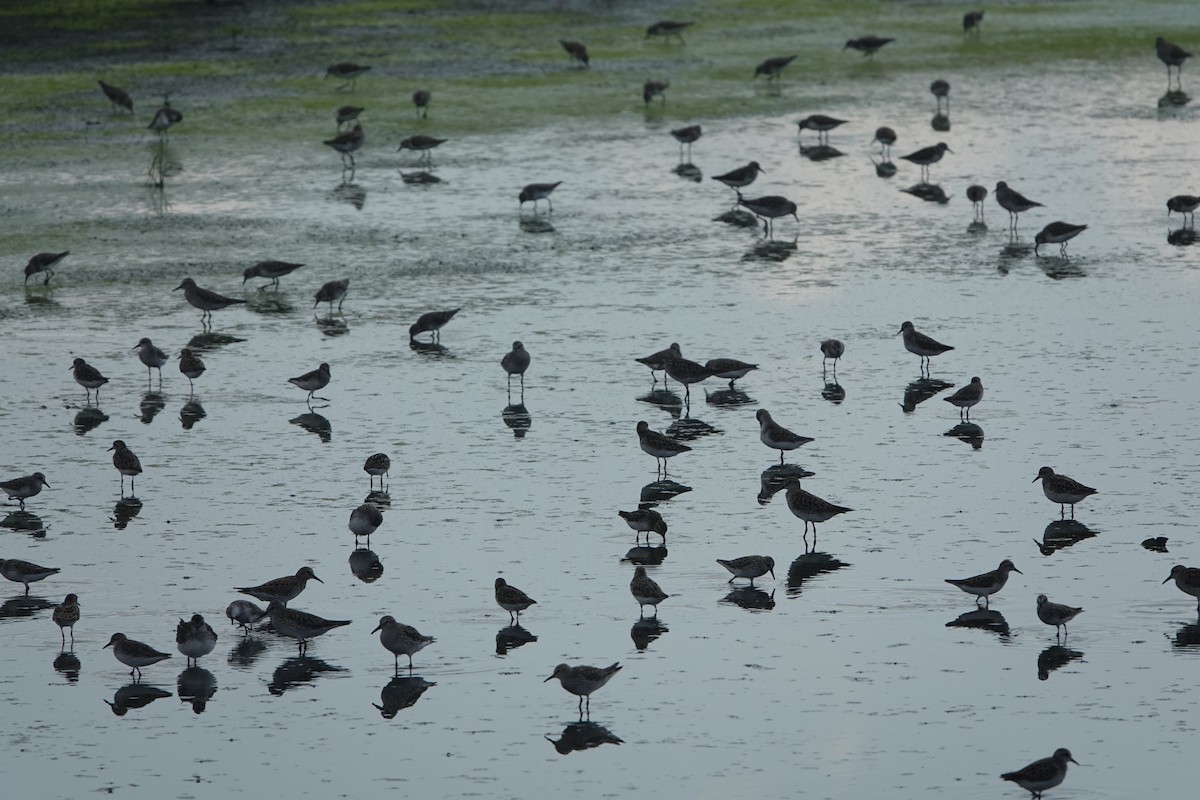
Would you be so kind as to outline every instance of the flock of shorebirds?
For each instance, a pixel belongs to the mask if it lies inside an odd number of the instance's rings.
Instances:
[[[307,565],[295,574],[236,590],[267,604],[265,609],[248,600],[233,600],[225,611],[231,622],[246,629],[267,618],[276,633],[297,640],[302,655],[311,640],[351,621],[329,620],[287,607],[312,580],[321,581]],[[731,388],[758,365],[730,358],[711,359],[703,364],[685,359],[678,343],[637,361],[690,389],[690,385],[713,377],[729,381]],[[803,491],[800,479],[812,474],[793,468],[784,481],[788,510],[804,522],[805,547],[810,524],[816,546],[816,525],[853,510]],[[714,178],[737,192],[739,204],[761,219],[768,235],[774,218],[796,214],[796,204],[780,196],[745,199],[740,190],[752,183],[763,169],[754,162]],[[559,664],[546,680],[558,679],[565,690],[579,697],[580,718],[590,710],[590,697],[622,669],[617,663],[605,668]],[[1051,756],[1001,776],[1029,790],[1034,796],[1063,782],[1072,753],[1061,747]],[[389,616],[382,617],[374,631],[400,671],[399,656],[406,655],[410,672],[414,655],[436,640]],[[176,646],[191,664],[214,650],[218,635],[199,613],[177,623]],[[1097,490],[1043,466],[1036,476],[1047,499],[1060,505],[1062,516]],[[140,680],[142,669],[172,656],[118,632],[104,646]],[[1008,558],[996,570],[948,582],[987,605],[1017,568]],[[765,408],[756,412],[762,444],[779,451],[782,468],[786,453],[814,440],[781,426]],[[691,450],[689,446],[640,422],[636,425],[640,448],[659,462],[665,480],[667,460]],[[363,109],[345,105],[336,111],[338,127],[354,121],[354,128],[324,143],[341,153],[349,168],[366,138],[357,120]],[[246,301],[218,294],[185,277],[178,287],[189,304],[202,311],[202,324],[209,325],[213,311]],[[928,375],[929,359],[954,349],[904,323],[899,330],[905,349],[921,358],[922,375]],[[748,555],[716,561],[736,579],[775,578],[773,557]],[[637,535],[656,533],[666,542],[667,522],[649,503],[618,514]],[[0,560],[0,576],[28,587],[61,571],[17,559]],[[1065,638],[1067,626],[1083,609],[1050,601],[1044,593],[1036,598],[1036,616]],[[499,576],[495,581],[495,601],[514,621],[537,601]],[[641,612],[671,597],[638,565],[629,586]],[[21,506],[50,485],[42,472],[1,482],[0,489]],[[129,477],[131,495],[142,463],[124,441],[116,440],[109,449],[124,492],[124,478]],[[1019,214],[1041,206],[1000,181],[993,192],[997,203],[1009,213],[1013,231]],[[971,409],[985,397],[982,380],[976,377],[944,400],[959,408],[960,421],[969,422]],[[356,538],[370,535],[383,523],[380,509],[368,501],[351,512],[349,528]],[[244,270],[243,285],[252,278],[267,279],[277,289],[280,279],[304,265],[265,260]],[[81,617],[79,598],[72,592],[52,612],[64,645]],[[71,368],[89,403],[108,379],[80,357]],[[424,313],[410,328],[410,339],[429,332],[436,338],[460,309]],[[1036,235],[1036,244],[1066,244],[1088,226],[1054,221]],[[522,382],[532,358],[519,340],[500,362],[510,384],[514,375]],[[328,363],[290,380],[312,400],[332,379]],[[1176,565],[1166,579],[1200,603],[1200,569]],[[47,284],[69,251],[33,255],[25,268],[25,279],[43,272]],[[325,282],[314,295],[314,308],[324,302],[341,310],[350,279]],[[134,346],[149,375],[169,362],[168,356],[147,337]],[[799,131],[815,131],[821,144],[844,120],[817,114],[798,121]],[[942,142],[901,157],[922,167],[922,179],[950,148]],[[1192,54],[1159,37],[1155,49],[1171,75]],[[371,67],[346,62],[330,65],[326,74],[344,81],[340,88],[348,88]],[[180,373],[191,383],[207,370],[197,355],[185,347],[178,356]],[[183,117],[167,100],[148,126],[162,135]],[[753,75],[777,80],[796,56],[769,58],[757,66]],[[679,39],[692,23],[666,20],[650,26],[645,35]],[[549,201],[558,183],[529,184],[519,193],[519,203]],[[870,36],[848,40],[845,46],[870,57],[894,39]],[[365,460],[363,469],[382,484],[392,464],[386,454],[376,453]],[[402,141],[399,148],[428,153],[446,140],[417,134]],[[133,111],[133,101],[126,91],[100,80],[101,90],[115,105]],[[559,40],[571,59],[586,68],[591,62],[587,47],[578,41]],[[1199,198],[1183,194],[1168,200],[1168,211],[1194,215]],[[846,346],[830,338],[820,343],[821,354],[836,368]],[[941,79],[930,85],[940,112],[949,108],[950,84]],[[682,149],[702,137],[699,125],[672,130]],[[664,97],[669,81],[647,81],[642,89],[645,102]],[[885,155],[898,138],[892,128],[879,127],[874,138]],[[964,33],[978,33],[985,12],[972,11],[963,16]],[[420,117],[427,117],[431,94],[420,89],[411,97]],[[979,216],[988,190],[974,185],[966,191]]]

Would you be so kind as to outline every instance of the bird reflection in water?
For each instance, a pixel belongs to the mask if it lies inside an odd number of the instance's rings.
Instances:
[[[705,400],[707,404],[720,407],[733,407],[749,405],[757,402],[743,391],[735,388],[725,388],[710,393],[705,388]]]
[[[78,412],[73,419],[72,426],[77,435],[82,436],[90,432],[109,419],[98,407],[88,406]]]
[[[329,420],[322,415],[313,411],[306,413],[289,420],[290,424],[298,425],[305,430],[318,436],[322,442],[327,443],[331,441],[331,425]]]
[[[661,545],[655,546],[639,545],[630,549],[621,560],[639,566],[654,566],[661,565],[669,554],[666,547]]]
[[[139,514],[143,506],[142,502],[136,498],[130,497],[119,499],[114,508],[113,516],[109,518],[117,530],[124,530],[130,521]]]
[[[773,496],[786,487],[788,482],[794,478],[801,478],[811,477],[816,474],[795,464],[775,464],[763,471],[760,477],[761,488],[757,498],[759,504],[763,506],[767,505]]]
[[[923,377],[908,384],[905,388],[902,402],[900,406],[905,414],[913,412],[917,405],[933,397],[946,389],[950,388],[953,384],[942,380]]]
[[[1044,681],[1050,677],[1050,673],[1065,666],[1075,660],[1081,659],[1085,653],[1059,645],[1054,645],[1048,647],[1039,654],[1037,660],[1037,672],[1039,680]]]
[[[757,229],[758,225],[758,220],[754,215],[748,212],[740,210],[735,206],[734,210],[729,210],[714,218],[713,221],[725,223],[736,227]]]
[[[548,217],[520,215],[519,220],[519,228],[526,233],[539,234],[552,233],[556,230]]]
[[[1059,280],[1086,277],[1087,273],[1075,262],[1064,256],[1058,257],[1043,257],[1038,260],[1038,265],[1047,276],[1053,280]]]
[[[1055,551],[1069,547],[1079,542],[1097,535],[1098,531],[1089,528],[1080,521],[1068,519],[1066,520],[1054,520],[1046,526],[1042,541],[1033,540],[1043,555],[1047,556],[1052,555]]]
[[[26,532],[34,538],[45,538],[47,531],[42,519],[37,515],[27,511],[18,510],[8,513],[0,522],[0,527],[16,531]]]
[[[1180,246],[1189,246],[1194,244],[1200,240],[1200,236],[1194,228],[1186,227],[1172,231],[1168,231],[1167,241],[1169,245]]]
[[[299,687],[312,685],[321,674],[329,673],[345,672],[344,668],[332,665],[321,659],[302,655],[289,658],[274,670],[271,681],[268,685],[268,691],[275,696],[280,696],[288,690]]]
[[[573,752],[596,748],[604,744],[622,744],[623,740],[613,734],[609,730],[598,724],[590,721],[579,721],[567,725],[558,740],[552,739],[549,735],[545,735],[546,740],[550,742],[560,755],[567,755]]]
[[[226,661],[232,667],[245,669],[251,667],[261,654],[267,650],[267,644],[261,639],[250,636],[247,627],[247,635],[232,648]]]
[[[124,716],[128,711],[142,708],[159,699],[171,697],[171,693],[152,685],[139,683],[131,683],[115,691],[113,702],[106,701],[115,716]]]
[[[349,558],[349,564],[352,574],[361,581],[368,584],[376,581],[383,574],[384,568],[377,554],[368,548],[363,547],[354,549]]]
[[[287,296],[279,293],[278,288],[272,292],[263,291],[272,284],[266,284],[262,286],[248,298],[246,307],[253,312],[266,316],[280,316],[292,314],[295,310],[295,306],[287,300]]]
[[[200,714],[205,710],[207,703],[217,691],[217,684],[215,676],[209,671],[197,666],[187,668],[178,675],[177,682],[177,693],[180,701],[191,704],[194,714]]]
[[[933,116],[931,120],[931,127],[934,131],[943,132],[949,132],[951,128],[951,123],[948,113],[940,112]]]
[[[206,411],[198,400],[193,397],[180,408],[179,415],[179,419],[184,430],[191,430],[194,425],[202,419],[206,417]]]
[[[365,204],[367,193],[365,188],[348,181],[344,181],[331,190],[330,195],[333,200],[353,206],[356,210],[361,211]],[[352,180],[354,172],[350,172],[350,179]]]
[[[973,423],[966,422],[958,424],[942,435],[957,438],[966,443],[970,444],[973,449],[977,450],[981,449],[984,438],[984,433],[981,427]]]
[[[663,431],[666,435],[678,441],[686,442],[691,441],[707,436],[722,433],[722,431],[698,419],[685,416],[676,420]]]
[[[820,144],[812,146],[804,146],[802,143],[799,147],[799,154],[803,157],[813,162],[820,162],[840,157],[845,155],[845,153],[832,146],[825,144]]]
[[[774,589],[769,593],[762,589],[751,586],[740,586],[731,590],[720,602],[733,604],[748,611],[769,611],[775,609]]]
[[[9,599],[0,605],[0,619],[6,618],[25,617],[33,616],[36,612],[54,608],[56,604],[44,598],[22,594]]]
[[[144,424],[150,424],[157,415],[164,409],[166,404],[164,395],[160,393],[151,391],[147,391],[143,395],[139,405],[140,417],[140,421]]]
[[[890,160],[883,160],[877,161],[871,157],[871,163],[873,164],[877,177],[888,179],[894,177],[897,172],[897,166]]]
[[[519,625],[510,625],[499,630],[496,635],[496,655],[503,656],[513,650],[530,643],[536,642],[538,637]]]
[[[391,505],[390,495],[388,492],[379,490],[371,490],[364,500],[364,502],[373,505],[382,512],[388,510]]]
[[[439,342],[433,341],[422,341],[410,338],[409,346],[412,351],[424,356],[439,358],[445,357],[450,358],[454,357],[450,350]]]
[[[1155,552],[1165,553],[1169,552],[1167,548],[1168,537],[1162,536],[1148,538],[1142,541],[1141,546],[1145,549]]]
[[[54,670],[64,676],[69,683],[78,683],[81,667],[81,661],[73,651],[64,650],[57,655],[53,662],[53,666]]]
[[[523,402],[516,404],[509,404],[502,411],[502,420],[507,427],[513,431],[514,438],[520,439],[524,437],[531,427],[532,423],[532,417]]]
[[[1200,647],[1200,624],[1184,624],[1176,632],[1174,637],[1170,637],[1174,648],[1193,648]]]
[[[1161,109],[1168,108],[1179,108],[1184,106],[1190,102],[1191,98],[1187,93],[1181,90],[1170,90],[1157,100],[1157,107]]]
[[[793,597],[801,593],[804,582],[825,573],[829,573],[850,565],[829,554],[812,551],[798,557],[789,565],[787,581],[787,591],[789,596]]]
[[[636,649],[640,652],[645,651],[652,642],[668,632],[668,627],[656,617],[641,618],[633,623],[630,633],[631,638]]]
[[[790,241],[769,239],[756,242],[743,258],[743,261],[768,261],[782,263],[797,252],[798,235]]]
[[[979,608],[965,613],[945,624],[946,628],[968,628],[986,630],[996,634],[1002,638],[1008,639],[1010,631],[1009,625],[1004,617],[1000,612],[986,608]]]
[[[399,171],[402,182],[408,185],[434,185],[442,182],[441,178],[437,176],[432,172],[427,170],[408,172]]]
[[[335,317],[331,315],[324,317],[320,317],[314,314],[314,320],[318,329],[323,335],[332,337],[346,335],[349,331],[348,324],[342,315]]]
[[[648,503],[665,502],[679,495],[692,491],[692,487],[684,485],[669,479],[664,478],[647,484],[641,488],[639,502]]]
[[[683,179],[698,183],[702,182],[703,174],[699,168],[690,163],[681,163],[672,169],[672,173]]]
[[[384,719],[393,719],[399,711],[412,707],[428,689],[437,685],[435,682],[430,682],[419,676],[395,676],[381,691],[381,704],[372,704],[379,711]]]
[[[949,197],[940,185],[925,183],[919,183],[909,187],[901,189],[902,192],[907,193],[920,199],[927,202],[935,202],[940,204],[944,204],[948,203]]]
[[[217,348],[246,341],[244,339],[223,333],[203,332],[192,337],[189,341],[187,347],[197,353],[206,353],[215,351]]]
[[[846,391],[837,381],[835,375],[833,382],[825,382],[821,393],[822,399],[830,402],[836,405],[844,401],[846,397]]]
[[[674,418],[678,418],[682,414],[684,406],[684,399],[673,391],[663,388],[655,388],[645,395],[636,398],[638,402],[643,402],[658,406]]]

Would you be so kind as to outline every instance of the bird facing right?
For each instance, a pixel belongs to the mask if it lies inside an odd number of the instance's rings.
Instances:
[[[1031,792],[1032,798],[1040,798],[1045,790],[1056,787],[1062,783],[1066,776],[1068,762],[1078,764],[1066,748],[1058,748],[1051,757],[1038,760],[1019,770],[1000,775],[1003,780],[1011,781]]]
[[[510,623],[518,624],[520,613],[537,602],[521,590],[508,584],[504,578],[497,577],[494,585],[495,601],[501,608],[510,613]]]
[[[1023,574],[1009,559],[1004,559],[997,569],[964,579],[946,579],[947,583],[955,586],[963,591],[976,597],[976,602],[983,597],[985,604],[990,602],[988,598],[1002,589],[1008,580],[1009,573],[1014,571]]]

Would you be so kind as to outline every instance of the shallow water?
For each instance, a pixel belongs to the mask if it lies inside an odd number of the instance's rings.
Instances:
[[[1196,111],[1158,108],[1162,65],[1146,57],[1067,61],[1045,81],[1044,64],[900,75],[855,62],[816,90],[788,73],[774,111],[698,120],[635,105],[611,119],[542,120],[516,131],[461,136],[435,152],[435,184],[404,183],[417,164],[380,130],[360,155],[353,183],[341,183],[336,156],[288,122],[280,146],[241,130],[222,135],[171,134],[170,157],[180,166],[161,194],[140,185],[152,148],[138,124],[100,110],[42,157],[5,163],[8,279],[1,288],[3,477],[43,470],[51,487],[29,502],[33,530],[5,529],[3,555],[62,568],[23,598],[13,583],[0,606],[0,692],[9,726],[5,774],[54,798],[101,790],[137,797],[274,792],[313,798],[396,786],[425,796],[588,797],[667,791],[693,797],[796,789],[816,798],[936,792],[1000,798],[1022,794],[996,777],[1066,745],[1080,762],[1055,798],[1183,792],[1200,638],[1193,599],[1161,583],[1174,563],[1196,564],[1190,534],[1200,349],[1192,332],[1200,248],[1173,244],[1181,223],[1162,214],[1166,197],[1197,190],[1183,182]],[[651,626],[628,594],[633,537],[615,512],[635,507],[657,478],[633,431],[638,419],[686,438],[695,450],[670,461],[669,477],[690,490],[658,504],[672,530],[650,573],[670,595]],[[291,606],[353,624],[316,639],[302,661],[293,643],[261,630],[244,640],[221,619],[236,587],[291,573],[306,563],[320,576]],[[758,407],[815,441],[786,459],[816,473],[804,488],[855,511],[821,525],[814,555],[780,494],[761,504],[763,472],[779,459],[757,440]],[[957,387],[979,374],[988,392],[971,417],[984,433],[980,448],[947,434],[959,421],[941,393],[907,413],[902,406],[917,363],[894,335],[904,319],[957,349],[933,360],[932,376]],[[182,655],[148,668],[139,691],[103,645],[115,630],[169,652],[175,618],[203,612],[221,636],[199,672],[183,673]],[[761,364],[730,393],[711,380],[684,399],[657,394],[635,358],[675,341],[689,358],[736,357]],[[765,167],[753,194],[786,194],[798,203],[800,221],[778,219],[773,239],[720,221],[732,193],[708,178],[756,158]],[[625,667],[596,697],[590,720],[624,741],[562,757],[545,739],[599,734],[576,727],[575,698],[545,679],[560,661]],[[362,460],[381,449],[394,459],[383,526],[369,542],[383,573],[367,584],[345,520],[367,494]],[[895,178],[877,178],[867,143],[880,123],[900,132],[895,157],[943,139],[955,150],[932,169],[949,202],[927,203],[900,191],[917,183],[917,169],[898,159]],[[1047,205],[1024,216],[1015,242],[990,196],[986,231],[972,231],[966,185],[1000,180]],[[439,640],[415,657],[417,680],[397,684],[372,628],[387,613]],[[192,398],[172,362],[152,393],[132,345],[145,335],[174,355],[190,342],[208,364]],[[1007,556],[1019,567],[980,630],[971,598],[942,581],[991,569]],[[1044,463],[1099,489],[1066,525],[1032,480]],[[800,153],[794,120],[813,111],[851,119],[829,139],[844,156],[814,163]],[[216,313],[211,337],[174,288],[184,276],[249,303]],[[407,326],[424,310],[462,306],[435,352],[407,345]],[[120,437],[142,458],[137,505],[123,504],[106,448]],[[241,270],[263,257],[305,262],[276,292],[238,288]],[[771,554],[777,577],[735,592],[715,558]],[[1056,218],[1089,225],[1065,258],[1031,253],[1033,233]],[[49,611],[69,591],[81,596],[74,665],[62,660]],[[1062,650],[1033,612],[1036,594],[1084,608]],[[514,632],[491,596],[497,573],[539,600]],[[32,251],[72,249],[50,285],[20,286],[19,267]],[[80,355],[110,377],[97,410],[86,407],[66,368]],[[507,394],[498,361],[517,338],[533,355],[524,393]],[[311,412],[287,378],[330,363],[329,402]],[[551,214],[518,213],[515,195],[525,182],[562,179]],[[706,127],[692,154],[701,182],[681,177],[670,128],[697,121]],[[949,133],[932,132],[929,80],[944,73],[954,85]],[[341,315],[310,307],[317,286],[340,276],[352,279]],[[822,376],[818,342],[832,335],[847,342],[835,392]],[[1139,547],[1150,536],[1170,537],[1165,555]],[[213,689],[201,712],[179,697]]]

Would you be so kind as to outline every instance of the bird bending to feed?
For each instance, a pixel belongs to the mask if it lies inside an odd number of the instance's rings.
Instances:
[[[519,202],[519,209],[526,202],[534,202],[534,212],[536,213],[538,200],[544,199],[548,202],[550,213],[554,209],[550,197],[551,193],[563,182],[559,181],[553,183],[535,183],[526,185],[521,191],[518,196]]]
[[[55,607],[52,613],[52,621],[60,627],[60,633],[64,647],[66,640],[66,630],[70,629],[72,645],[73,643],[73,628],[82,616],[76,593],[71,593],[65,596],[64,601]]]
[[[665,40],[673,36],[677,37],[683,43],[682,31],[695,23],[690,21],[661,20],[649,26],[646,31],[646,38],[653,36],[662,36]]]
[[[751,371],[759,368],[757,365],[730,358],[718,358],[708,360],[703,367],[714,377],[729,380],[729,385],[732,389],[736,380],[743,377]]]
[[[268,604],[267,613],[276,632],[283,636],[297,640],[301,656],[307,649],[308,641],[339,627],[351,624],[351,620],[328,620],[312,614],[288,608],[278,601],[272,601]]]
[[[1076,225],[1060,221],[1047,224],[1035,237],[1035,255],[1038,255],[1038,248],[1044,244],[1060,243],[1060,256],[1066,258],[1067,243],[1089,227],[1085,225]]]
[[[24,511],[26,499],[38,495],[44,485],[47,489],[50,485],[46,482],[44,474],[40,472],[36,472],[31,475],[19,477],[0,483],[0,490],[4,490],[8,500],[17,499],[20,505],[20,510]]]
[[[733,575],[727,583],[731,583],[738,578],[746,578],[750,580],[750,586],[754,585],[754,579],[768,573],[774,578],[773,568],[775,563],[773,557],[758,555],[749,555],[729,560],[719,559],[715,562],[727,569]]]
[[[1083,612],[1083,608],[1077,608],[1049,601],[1046,595],[1042,594],[1037,596],[1037,615],[1042,622],[1056,627],[1056,637],[1061,627],[1063,637],[1067,634],[1066,624]]]
[[[500,362],[502,367],[507,374],[509,387],[511,387],[511,378],[514,374],[520,376],[520,386],[523,391],[523,376],[531,362],[531,357],[521,341],[514,341],[510,352],[505,355]]]
[[[836,374],[837,361],[841,358],[844,353],[845,349],[844,343],[836,339],[829,339],[821,341],[820,350],[823,356],[823,372],[827,359],[833,359],[834,363],[833,370]]]
[[[998,204],[1010,214],[1010,228],[1015,230],[1019,214],[1036,207],[1043,207],[1043,204],[1030,200],[1015,190],[1011,189],[1006,182],[1001,181],[996,184],[994,196]]]
[[[1068,762],[1078,764],[1073,758],[1067,748],[1058,748],[1051,757],[1038,760],[1019,770],[1000,775],[1003,780],[1011,781],[1031,792],[1032,798],[1041,798],[1044,791],[1060,785],[1066,777]]]
[[[210,625],[206,622],[201,614],[194,614],[188,622],[180,618],[176,632],[177,650],[187,658],[187,666],[194,666],[199,658],[212,652],[217,642],[217,635]]]
[[[667,358],[663,364],[664,373],[685,386],[685,400],[690,400],[690,384],[701,382],[712,376],[712,372],[705,366],[693,361],[682,358]]]
[[[922,179],[927,182],[929,178],[929,167],[933,164],[939,162],[946,152],[954,153],[943,141],[935,145],[927,147],[900,157],[920,166],[922,171]]]
[[[885,158],[890,157],[890,148],[897,140],[897,136],[895,132],[892,128],[885,126],[879,126],[876,131],[871,143],[880,143],[880,155]]]
[[[881,48],[896,39],[870,35],[848,40],[842,49],[854,49],[860,51],[865,57],[869,57],[873,59],[873,55]]]
[[[271,282],[258,287],[259,291],[265,290],[268,286],[279,287],[279,278],[289,274],[305,264],[292,263],[274,260],[263,260],[245,270],[243,284],[253,277],[266,278]]]
[[[942,343],[918,331],[911,322],[905,322],[896,333],[904,335],[904,349],[913,354],[921,357],[923,371],[928,372],[930,358],[954,349],[950,345]]]
[[[978,10],[974,11],[969,11],[964,14],[962,20],[963,30],[964,34],[974,33],[978,34],[980,31],[980,26],[985,14],[984,10]]]
[[[168,359],[165,353],[159,348],[155,346],[149,338],[143,337],[139,341],[132,349],[139,350],[139,360],[147,367],[148,373],[148,382],[151,377],[153,369],[159,369],[159,380],[161,384],[161,366],[167,363]]]
[[[805,521],[805,527],[803,537],[807,545],[807,538],[808,526],[812,525],[814,536],[813,547],[815,551],[816,544],[816,523],[827,521],[837,515],[852,511],[852,509],[836,505],[803,490],[799,478],[793,478],[787,483],[786,500],[789,510],[797,517]]]
[[[182,121],[183,117],[182,113],[171,106],[168,99],[164,99],[164,104],[155,113],[147,128],[154,130],[159,134],[160,138],[165,138],[170,127]]]
[[[113,452],[112,460],[114,467],[118,470],[121,477],[121,485],[122,497],[124,497],[123,481],[125,476],[129,476],[131,480],[130,494],[134,497],[134,485],[137,475],[141,474],[143,470],[139,459],[127,446],[123,440],[115,440],[108,450]]]
[[[440,329],[452,319],[461,309],[457,308],[443,311],[433,311],[422,314],[409,330],[410,340],[425,332],[432,332],[434,340],[440,340]]]
[[[357,120],[359,116],[365,109],[362,107],[358,107],[350,105],[344,105],[335,110],[335,118],[339,132],[345,123]]]
[[[773,236],[773,220],[778,217],[792,215],[798,223],[797,208],[795,203],[782,196],[767,196],[746,200],[739,195],[739,205],[743,206],[762,220],[764,229],[764,236],[769,234]]]
[[[1185,195],[1176,195],[1167,200],[1168,218],[1172,212],[1180,212],[1184,219],[1184,225],[1187,226],[1187,218],[1190,213],[1193,227],[1195,223],[1195,211],[1200,205],[1200,197]]]
[[[984,388],[979,377],[973,377],[969,384],[962,387],[944,400],[959,408],[960,412],[960,420],[969,421],[969,409],[984,397]]]
[[[417,118],[427,119],[428,109],[431,99],[431,93],[426,90],[418,89],[413,93],[411,98],[416,110]]]
[[[339,62],[329,66],[326,71],[325,77],[334,77],[345,82],[335,88],[335,91],[339,91],[348,87],[353,91],[355,87],[357,77],[370,70],[371,66],[365,66],[349,62]]]
[[[25,281],[26,285],[31,276],[40,272],[47,273],[42,285],[47,285],[54,274],[53,268],[68,255],[71,251],[63,251],[58,253],[44,252],[36,254],[30,258],[24,269]]]
[[[1011,560],[1005,559],[997,569],[964,579],[945,579],[947,583],[955,586],[965,592],[976,596],[976,603],[982,597],[987,605],[990,602],[988,598],[1002,589],[1008,580],[1009,573],[1014,571],[1023,574],[1015,566]]]
[[[240,587],[235,589],[240,593],[244,593],[266,602],[276,601],[284,605],[297,596],[305,589],[308,579],[324,582],[316,576],[311,567],[304,566],[293,575],[278,578],[253,587]]]
[[[652,99],[656,96],[660,97],[661,103],[665,105],[665,91],[670,85],[670,81],[646,80],[643,86],[643,94],[644,104],[648,105]]]
[[[780,464],[784,464],[784,452],[795,449],[815,439],[798,435],[776,423],[766,409],[759,409],[756,413],[756,418],[760,425],[760,439],[764,445],[780,451]]]
[[[587,702],[587,710],[590,714],[590,695],[604,686],[623,667],[618,663],[614,663],[608,667],[602,668],[581,665],[573,667],[561,662],[555,668],[552,675],[543,682],[558,678],[562,687],[570,693],[580,697],[579,706],[580,716],[584,714],[585,698]]]
[[[812,130],[818,132],[818,144],[828,144],[828,131],[829,131],[845,123],[847,121],[820,114],[816,114],[805,117],[797,122],[800,134],[805,130]]]
[[[1200,612],[1200,568],[1177,565],[1171,568],[1169,576],[1162,582],[1165,584],[1173,579],[1178,589],[1198,599],[1198,612]]]
[[[376,476],[381,477],[381,492],[383,489],[383,477],[387,475],[390,469],[391,463],[390,459],[385,453],[375,453],[366,459],[363,469],[367,472],[370,477],[372,490],[374,486],[373,481]]]
[[[314,399],[328,401],[328,398],[314,396],[315,391],[322,389],[330,383],[330,366],[324,362],[316,369],[297,377],[289,378],[288,382],[309,393],[305,401],[310,403]]]
[[[654,532],[661,536],[664,544],[668,527],[660,512],[649,508],[640,508],[633,511],[619,511],[618,515],[623,519],[629,527],[639,534],[646,533],[648,542],[650,532]]]
[[[1182,65],[1192,54],[1180,46],[1170,42],[1160,36],[1155,39],[1156,55],[1167,66],[1168,80],[1168,90],[1170,86],[1171,66],[1176,67],[1178,84],[1181,91],[1181,71]]]
[[[690,163],[691,155],[691,145],[701,137],[702,133],[702,129],[700,125],[693,125],[671,130],[670,132],[672,136],[680,145],[680,159],[683,160],[683,148],[686,143],[687,146],[687,157]]]
[[[510,585],[501,577],[497,577],[494,586],[495,601],[502,609],[510,613],[510,623],[515,624],[519,623],[519,614],[537,602],[520,589]]]
[[[333,302],[338,301],[338,311],[340,312],[347,292],[350,279],[345,277],[344,279],[328,281],[320,287],[314,296],[314,308],[322,302],[328,302],[330,316],[333,312]]]
[[[641,449],[656,458],[656,466],[659,459],[662,459],[662,467],[664,474],[666,469],[666,459],[692,450],[692,448],[674,439],[659,432],[650,430],[647,421],[639,421],[636,428]]]
[[[1053,502],[1060,504],[1060,514],[1065,517],[1065,505],[1071,505],[1071,518],[1074,519],[1074,505],[1091,495],[1096,494],[1097,490],[1082,484],[1064,475],[1056,474],[1051,467],[1042,466],[1032,482],[1042,481],[1042,486],[1045,496]]]
[[[650,603],[654,608],[654,614],[656,618],[658,604],[669,597],[654,580],[647,575],[645,567],[640,565],[636,567],[634,575],[630,583],[631,594],[638,603],[640,612],[644,612],[644,606]]]
[[[422,635],[414,627],[397,622],[391,615],[382,617],[378,625],[371,633],[380,632],[380,641],[385,648],[394,654],[396,671],[398,671],[398,657],[402,654],[409,656],[409,671],[413,669],[412,656],[430,644],[436,641],[434,637]]]
[[[236,624],[245,631],[249,632],[251,626],[267,616],[267,611],[250,601],[238,599],[231,602],[227,607],[225,612],[232,624]]]
[[[185,299],[189,304],[198,309],[202,310],[202,323],[206,320],[211,322],[212,311],[222,309],[235,304],[245,304],[245,300],[227,297],[216,292],[198,286],[192,278],[187,277],[182,280],[180,285],[171,291],[183,290]]]
[[[130,673],[140,680],[142,667],[148,666],[171,657],[170,654],[160,652],[145,643],[129,639],[124,633],[114,633],[107,644],[102,649],[112,647],[114,655],[121,663],[132,668]]]
[[[351,130],[342,133],[330,140],[323,140],[324,144],[339,152],[343,165],[343,169],[352,171],[356,168],[353,153],[361,148],[365,141],[365,134],[360,123],[356,122]]]
[[[420,134],[417,134],[406,138],[401,141],[397,151],[408,149],[423,153],[423,158],[427,161],[431,160],[432,150],[449,140]]]
[[[972,202],[975,219],[982,221],[984,216],[984,201],[988,195],[988,191],[986,187],[979,185],[970,185],[966,191],[966,198]]]
[[[755,80],[759,75],[766,75],[769,80],[779,78],[782,72],[797,56],[793,55],[791,56],[785,56],[768,58],[762,62],[756,67],[754,76]]]
[[[103,80],[98,80],[98,83],[105,97],[112,103],[114,110],[119,107],[125,108],[132,114],[134,110],[133,105],[133,101],[128,92],[121,88],[107,83]]]
[[[665,367],[666,362],[673,359],[682,359],[681,349],[679,343],[673,343],[667,348],[656,352],[648,356],[639,358],[635,358],[636,361],[645,365],[651,370],[654,383],[657,383],[657,379],[654,375],[655,371],[660,370],[664,371],[664,383],[666,382]]]
[[[40,566],[34,563],[18,559],[0,559],[0,574],[9,581],[21,583],[25,586],[25,595],[29,594],[29,584],[40,581],[59,572],[61,568],[52,568]]]
[[[559,43],[569,56],[573,63],[577,63],[585,67],[589,67],[589,55],[586,46],[582,43],[577,41],[560,39]]]
[[[939,79],[932,82],[930,86],[930,91],[935,97],[937,104],[937,113],[942,113],[942,100],[945,100],[945,112],[948,113],[949,109],[949,105],[950,83],[942,79]]]

